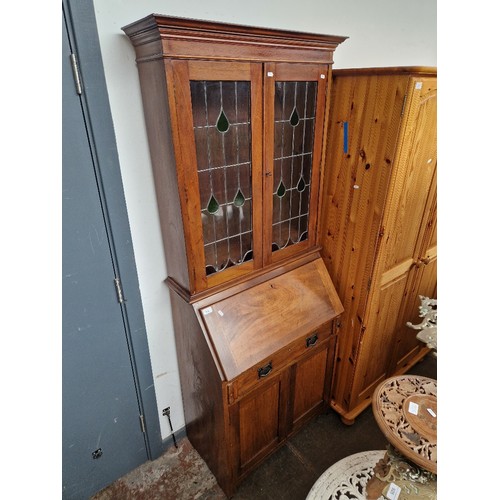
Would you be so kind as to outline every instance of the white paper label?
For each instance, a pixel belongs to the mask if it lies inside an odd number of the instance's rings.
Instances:
[[[220,310],[217,311],[218,313],[221,317],[224,316],[224,313]]]
[[[427,408],[428,413],[432,416],[435,417],[437,416],[435,412],[430,408]]]
[[[385,495],[388,500],[397,500],[401,491],[401,488],[397,485],[393,483],[390,483],[389,488],[386,494]]]
[[[267,76],[269,77],[273,77],[274,76],[273,72],[269,71],[268,73],[267,71]]]
[[[415,87],[416,90],[420,90],[422,87],[423,83],[421,82],[416,82]]]
[[[320,75],[321,79],[325,79],[327,77],[323,74]]]
[[[203,315],[207,315],[213,312],[213,311],[212,307],[208,307],[202,310]]]
[[[417,403],[411,402],[410,401],[408,411],[413,414],[416,415],[418,415],[419,406]]]

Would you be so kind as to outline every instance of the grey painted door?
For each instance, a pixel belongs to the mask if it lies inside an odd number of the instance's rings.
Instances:
[[[85,499],[148,459],[146,435],[142,432],[140,402],[134,368],[134,358],[127,335],[123,307],[118,300],[114,281],[116,274],[109,232],[104,218],[102,193],[97,180],[98,172],[94,163],[87,132],[88,128],[75,87],[69,62],[70,46],[63,21],[62,49],[63,100],[62,231],[62,314],[62,446],[63,499]]]

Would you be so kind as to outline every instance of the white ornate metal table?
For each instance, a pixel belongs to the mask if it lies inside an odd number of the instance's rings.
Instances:
[[[384,457],[385,450],[376,450],[374,451],[365,451],[351,455],[337,462],[327,469],[318,479],[314,484],[305,500],[366,500],[367,496],[366,487],[373,475],[373,471],[376,464]]]

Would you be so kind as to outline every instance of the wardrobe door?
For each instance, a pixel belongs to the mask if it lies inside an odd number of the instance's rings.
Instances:
[[[420,296],[428,297],[432,299],[437,298],[437,208],[436,176],[435,174],[429,197],[429,207],[426,211],[428,215],[424,218],[422,226],[422,240],[419,251],[412,270],[407,289],[406,299],[403,304],[397,331],[397,336],[391,369],[391,373],[404,371],[419,352],[427,346],[416,337],[419,331],[409,327],[406,323],[418,324],[423,320],[419,315],[419,308],[421,304]]]
[[[419,285],[421,274],[419,270],[427,261],[423,251],[428,239],[428,212],[435,194],[435,180],[437,160],[437,133],[436,128],[437,86],[435,77],[411,77],[409,82],[406,112],[396,169],[393,175],[391,193],[386,206],[387,211],[384,240],[380,254],[380,272],[378,276],[378,288],[374,289],[375,299],[371,302],[367,328],[372,334],[370,339],[362,345],[361,350],[365,355],[358,369],[363,376],[359,377],[353,391],[358,397],[358,403],[364,400],[381,380],[391,375],[395,370],[394,356],[396,356],[398,369],[411,362],[418,351],[419,345],[412,332],[405,323],[414,319],[414,311],[409,318],[408,303],[418,301]],[[426,281],[436,280],[435,267],[430,266]],[[408,341],[402,342],[404,335]],[[370,359],[377,359],[376,364]],[[434,290],[432,283],[429,289]]]
[[[399,132],[403,121],[402,113],[409,76],[404,74],[362,72],[334,71],[330,107],[325,166],[325,184],[322,202],[322,227],[321,234],[322,256],[346,310],[342,318],[339,333],[338,359],[333,380],[333,397],[335,408],[345,412],[352,410],[360,392],[384,375],[392,353],[392,347],[388,349],[387,333],[395,324],[405,283],[396,283],[389,289],[378,287],[375,275],[383,239],[386,202],[396,164]],[[369,328],[367,303],[375,296],[379,301],[375,311],[383,317],[384,324],[374,321]],[[360,399],[370,394],[370,388]]]
[[[405,288],[400,304],[398,320],[392,332],[394,345],[392,361],[388,369],[390,373],[404,369],[415,357],[424,345],[416,339],[416,332],[405,325],[409,321],[418,323],[419,294],[435,298],[437,275],[437,244],[435,226],[437,199],[436,190],[437,154],[437,79],[433,77],[411,77],[409,85],[409,101],[407,125],[404,130],[403,147],[401,151],[400,166],[401,170],[398,175],[400,189],[395,189],[397,213],[388,238],[392,242],[386,246],[385,261],[385,269],[381,280],[387,282],[404,278]]]

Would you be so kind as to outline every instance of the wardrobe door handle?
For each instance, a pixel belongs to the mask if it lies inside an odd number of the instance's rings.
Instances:
[[[306,341],[306,347],[308,348],[314,346],[318,341],[318,335],[319,334],[315,333],[314,334],[307,338]]]
[[[272,370],[272,362],[271,360],[268,364],[258,369],[258,374],[259,378],[262,378],[267,376]]]
[[[418,258],[418,259],[413,261],[410,267],[410,268],[415,267],[418,269],[429,264],[431,259],[428,257],[424,257],[426,258]]]

